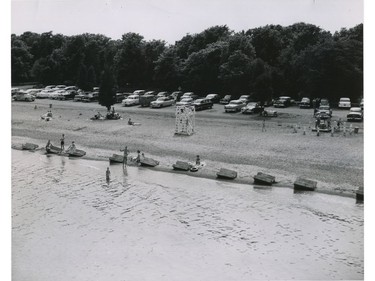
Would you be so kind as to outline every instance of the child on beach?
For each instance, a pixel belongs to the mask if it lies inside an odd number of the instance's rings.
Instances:
[[[65,150],[64,149],[64,145],[65,139],[64,134],[62,134],[62,138],[60,139],[61,147],[61,151]]]

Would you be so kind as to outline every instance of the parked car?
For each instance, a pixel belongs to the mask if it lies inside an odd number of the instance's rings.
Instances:
[[[49,98],[50,94],[50,93],[54,92],[54,91],[50,89],[48,90],[45,89],[41,91],[36,94],[36,98]]]
[[[347,120],[348,122],[353,121],[363,121],[363,113],[361,108],[359,107],[352,107],[347,115]]]
[[[82,101],[84,97],[85,98],[89,93],[90,95],[90,92],[82,92],[78,93],[74,98],[73,101],[79,102],[77,101]]]
[[[139,103],[142,107],[146,107],[150,106],[151,102],[155,101],[157,98],[157,96],[152,94],[145,94],[141,96],[139,96]]]
[[[260,104],[255,102],[251,102],[246,105],[246,106],[241,108],[241,113],[244,114],[254,114],[259,113],[263,111],[263,108],[259,105]]]
[[[220,104],[228,104],[230,101],[232,96],[230,95],[225,95],[224,98],[223,97],[220,101]]]
[[[151,102],[150,105],[151,108],[159,108],[163,107],[170,106],[174,103],[174,99],[171,97],[160,97],[156,100]]]
[[[41,89],[29,89],[25,91],[25,92],[34,96],[35,98],[37,94],[38,93],[42,91],[42,89]]]
[[[329,105],[329,100],[326,98],[321,98],[320,101],[320,105],[318,106],[325,105],[329,106],[330,104]]]
[[[66,91],[64,90],[56,90],[52,92],[51,92],[49,96],[50,99],[58,99],[66,93]]]
[[[84,102],[93,102],[98,100],[99,92],[93,92],[89,93],[83,97],[81,101]]]
[[[322,115],[327,115],[331,117],[332,115],[332,110],[329,105],[320,105],[315,114],[316,117]]]
[[[273,104],[274,107],[286,107],[290,106],[291,102],[291,97],[287,96],[280,96]]]
[[[338,108],[351,108],[351,103],[350,98],[347,98],[344,97],[340,98],[338,105]]]
[[[26,101],[31,102],[35,100],[35,96],[24,92],[17,92],[15,93],[14,93],[13,97],[14,101]]]
[[[133,95],[140,95],[138,96],[145,94],[145,90],[135,90],[133,93]]]
[[[139,95],[136,95],[134,94],[127,97],[127,98],[122,101],[122,106],[126,106],[139,105]]]
[[[77,95],[77,91],[72,89],[70,90],[64,90],[60,93],[58,94],[57,99],[62,100],[75,99],[73,98]]]
[[[217,94],[208,94],[206,97],[206,99],[208,99],[212,101],[212,103],[219,103],[220,99],[220,96]]]
[[[169,93],[165,91],[162,91],[160,92],[156,95],[158,99],[160,97],[165,97],[169,96]]]
[[[180,99],[183,94],[183,92],[181,91],[174,91],[171,95],[174,99],[176,101],[180,100]]]
[[[230,104],[224,105],[225,112],[240,112],[242,108],[246,106],[246,104],[244,100],[233,100],[228,103]]]
[[[311,102],[309,98],[305,97],[304,97],[299,104],[299,107],[302,108],[310,108],[311,106]]]
[[[177,101],[176,106],[188,106],[192,105],[193,101],[194,101],[193,98],[189,97],[185,98],[182,98],[178,103]]]
[[[156,95],[156,92],[154,91],[148,91],[143,94],[144,95]]]
[[[198,95],[197,95],[192,92],[188,92],[184,93],[181,97],[181,99],[190,97],[190,98],[194,99],[194,100],[198,98]]]
[[[199,99],[195,100],[192,104],[195,108],[195,110],[212,109],[213,105],[213,104],[212,100],[206,98],[204,99]]]
[[[250,95],[241,95],[239,99],[239,100],[243,100],[246,104],[249,102],[250,102]]]
[[[126,97],[126,94],[124,93],[116,93],[115,98],[115,102],[117,103],[121,103],[123,99],[127,98]]]
[[[57,85],[53,88],[51,89],[55,91],[66,89],[65,88],[68,86],[64,85]]]
[[[45,87],[44,90],[51,90],[57,86],[55,85],[49,85]]]

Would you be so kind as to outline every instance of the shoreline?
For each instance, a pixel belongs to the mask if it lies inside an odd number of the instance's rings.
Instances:
[[[273,186],[292,187],[296,178],[301,176],[318,182],[316,191],[354,197],[357,190],[363,186],[363,125],[358,134],[344,136],[338,133],[331,137],[329,133],[318,136],[310,130],[311,112],[297,108],[289,108],[282,111],[279,116],[266,121],[266,131],[262,133],[262,119],[258,116],[223,113],[222,105],[215,105],[214,109],[195,113],[196,132],[190,136],[174,135],[175,120],[173,107],[158,109],[118,107],[117,111],[123,116],[122,120],[91,121],[90,117],[104,109],[97,104],[66,101],[38,100],[32,103],[12,102],[12,130],[11,143],[15,146],[28,142],[35,143],[44,148],[48,139],[53,144],[59,146],[60,135],[65,133],[66,147],[74,140],[77,148],[88,152],[83,159],[106,160],[114,153],[121,154],[120,150],[127,146],[130,156],[136,156],[136,150],[142,151],[145,155],[160,162],[156,169],[173,173],[172,166],[176,161],[195,162],[196,155],[200,155],[201,161],[206,163],[205,167],[197,172],[181,172],[190,176],[203,177],[216,180],[216,173],[222,168],[234,170],[238,175],[233,182],[253,185],[253,176],[260,172],[275,176],[277,182]],[[53,120],[46,122],[39,117],[51,108],[49,107],[52,101]],[[140,126],[127,126],[128,117],[140,124]],[[335,119],[345,115],[345,111],[337,111]],[[299,126],[293,128],[293,123]]]
[[[292,178],[279,180],[278,182],[277,177],[275,183],[269,186],[256,184],[254,182],[253,175],[243,175],[238,172],[237,178],[232,180],[219,178],[216,175],[220,168],[219,166],[224,166],[224,163],[209,161],[210,166],[207,165],[203,167],[196,172],[174,170],[172,165],[168,165],[162,160],[167,160],[160,157],[156,160],[160,161],[159,165],[152,167],[142,167],[143,169],[147,169],[159,172],[162,172],[174,174],[180,174],[193,177],[225,182],[246,185],[250,185],[254,188],[263,189],[272,189],[273,187],[280,188],[294,189]],[[109,150],[98,149],[96,148],[92,149],[84,148],[87,154],[82,157],[73,157],[77,160],[82,159],[92,161],[107,161],[110,168],[113,165],[121,165],[120,163],[111,165],[109,162],[109,158],[114,153]],[[319,185],[323,183],[318,181],[317,189],[313,191],[294,191],[297,192],[315,192],[323,194],[346,197],[355,199],[356,193],[355,195],[356,190],[332,190]],[[44,145],[35,139],[26,138],[17,139],[16,143],[12,143],[12,149],[18,150],[22,150],[22,144],[28,142],[38,144],[39,147],[34,151],[29,152],[40,152],[46,155]],[[128,165],[126,166],[139,168],[139,166],[130,162],[129,159],[135,156],[135,154],[128,156]],[[90,154],[90,151],[96,151],[95,155]],[[68,156],[54,155],[61,157],[70,157]],[[260,167],[258,167],[260,171],[265,170]],[[117,154],[121,154],[118,151]]]

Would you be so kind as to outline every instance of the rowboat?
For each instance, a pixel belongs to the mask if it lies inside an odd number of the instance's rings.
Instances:
[[[140,165],[143,166],[154,167],[158,165],[159,165],[159,161],[153,160],[155,159],[149,158],[144,157],[140,159]]]
[[[315,181],[314,181],[300,177],[299,178],[298,177],[294,183],[294,189],[297,190],[313,191],[315,190],[317,186],[317,182]]]
[[[259,173],[252,178],[254,178],[254,182],[255,184],[266,185],[273,185],[271,184],[275,183],[275,177],[267,174],[261,173],[263,172],[257,172]]]
[[[38,149],[38,145],[31,143],[25,143],[27,144],[22,144],[22,150],[32,150],[32,151],[36,149],[37,147]]]
[[[109,160],[110,164],[121,163],[123,163],[124,157],[123,155],[113,154],[113,156],[108,158],[110,159]]]
[[[221,168],[217,173],[217,177],[220,178],[231,179],[235,179],[237,176],[237,172],[235,171],[224,168]]]
[[[173,169],[176,170],[189,171],[189,170],[191,166],[188,162],[181,161],[177,161],[176,163],[172,165]]]
[[[50,154],[61,154],[61,148],[56,146],[51,145],[47,147],[46,148],[46,152]]]
[[[76,149],[73,151],[67,151],[68,155],[71,157],[81,157],[87,154],[86,153],[86,152],[82,150]]]

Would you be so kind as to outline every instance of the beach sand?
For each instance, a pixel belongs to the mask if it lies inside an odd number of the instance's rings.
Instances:
[[[321,133],[319,137],[308,127],[313,125],[312,110],[302,110],[298,108],[278,109],[279,117],[266,119],[266,131],[262,132],[262,118],[258,116],[244,116],[240,114],[223,114],[222,105],[215,105],[214,109],[203,112],[197,112],[195,120],[196,127],[194,135],[188,136],[175,135],[175,121],[174,108],[153,109],[143,108],[125,108],[115,104],[117,111],[123,116],[123,120],[90,120],[98,111],[105,112],[105,108],[93,103],[88,104],[66,101],[37,100],[31,103],[12,102],[12,145],[15,149],[25,142],[37,143],[42,149],[49,138],[54,145],[59,146],[60,135],[65,133],[66,147],[74,140],[77,148],[87,151],[85,158],[109,161],[108,157],[114,153],[121,154],[120,150],[127,146],[130,156],[135,156],[138,149],[145,153],[146,157],[150,157],[159,161],[160,165],[151,169],[173,172],[172,166],[177,160],[194,162],[197,154],[206,165],[197,172],[182,172],[194,176],[214,179],[220,168],[232,169],[238,172],[238,177],[233,181],[238,183],[253,184],[253,176],[259,172],[267,173],[277,177],[275,186],[292,187],[296,177],[303,176],[318,182],[316,191],[354,196],[357,189],[363,185],[363,123],[352,125],[360,127],[358,134],[349,134],[335,133],[333,137],[328,133]],[[53,104],[52,111],[54,115],[51,121],[40,120],[40,116],[49,110],[49,103]],[[129,117],[141,125],[132,127],[126,123]],[[333,119],[346,116],[346,111],[336,113]],[[296,125],[297,133],[293,132]]]

